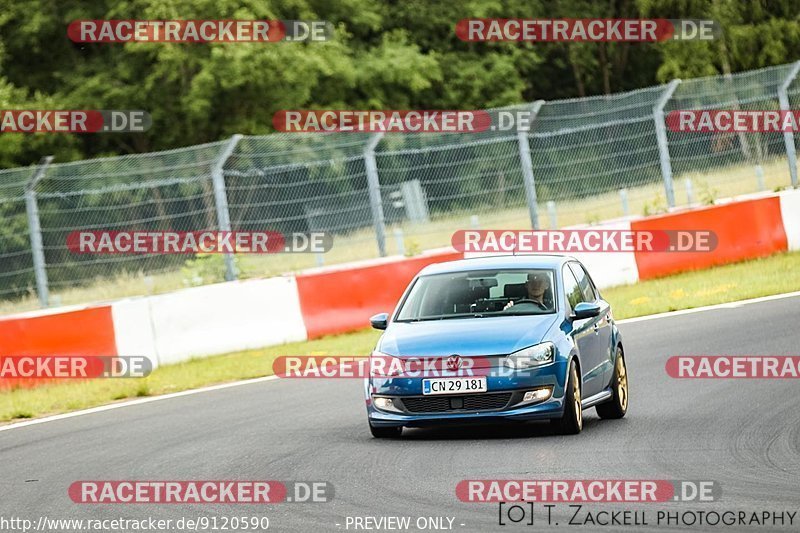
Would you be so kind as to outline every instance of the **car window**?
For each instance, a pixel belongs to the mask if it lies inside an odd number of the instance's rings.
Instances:
[[[574,309],[577,304],[583,301],[585,301],[583,293],[571,269],[566,264],[563,268],[563,277],[566,300],[570,306],[570,310]]]
[[[448,273],[423,276],[417,279],[401,306],[396,316],[398,322],[470,317],[475,318],[497,315],[527,315],[555,313],[556,305],[553,291],[555,271],[547,269],[509,269]]]
[[[593,302],[597,300],[597,296],[590,279],[581,264],[573,262],[569,264],[583,294],[584,301]]]

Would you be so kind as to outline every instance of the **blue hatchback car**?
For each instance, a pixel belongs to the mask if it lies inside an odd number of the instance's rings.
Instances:
[[[403,428],[470,422],[550,420],[557,431],[568,435],[581,432],[583,424],[582,410],[594,406],[600,418],[623,418],[628,407],[628,381],[621,335],[612,316],[610,305],[602,298],[585,267],[574,258],[562,256],[528,255],[486,257],[434,264],[423,269],[410,284],[391,318],[384,312],[370,318],[373,328],[385,330],[371,357],[389,371],[374,372],[365,380],[368,420],[372,436],[380,438],[400,437]]]

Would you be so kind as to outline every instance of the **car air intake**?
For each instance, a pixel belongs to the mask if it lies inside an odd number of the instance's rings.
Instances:
[[[428,413],[496,410],[503,409],[510,401],[512,393],[491,393],[487,394],[458,396],[430,396],[401,398],[402,403],[408,412],[415,413]]]

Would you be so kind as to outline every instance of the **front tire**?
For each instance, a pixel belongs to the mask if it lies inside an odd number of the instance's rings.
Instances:
[[[613,396],[611,400],[605,403],[596,406],[596,411],[600,418],[605,419],[619,419],[624,417],[627,411],[628,403],[628,386],[627,371],[623,351],[618,345],[616,357],[615,370],[611,385],[613,392]]]
[[[402,434],[402,426],[373,426],[370,422],[369,426],[371,434],[375,438],[399,438]]]
[[[573,359],[570,363],[568,376],[569,377],[564,396],[564,411],[561,418],[552,420],[553,425],[557,432],[563,434],[577,434],[581,432],[583,424],[581,401],[581,380],[578,372],[576,363]]]

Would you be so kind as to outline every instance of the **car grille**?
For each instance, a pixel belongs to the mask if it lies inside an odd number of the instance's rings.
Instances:
[[[495,393],[460,396],[438,396],[408,397],[402,398],[402,402],[408,412],[417,413],[453,412],[466,411],[475,411],[498,410],[504,408],[510,401],[512,393]]]

